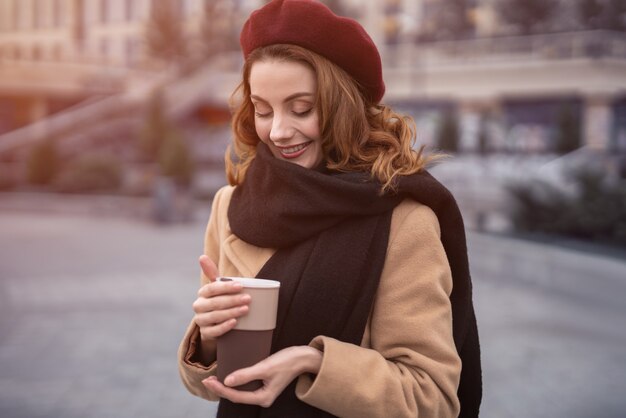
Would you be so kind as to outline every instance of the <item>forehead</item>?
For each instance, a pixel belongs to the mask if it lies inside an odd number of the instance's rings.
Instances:
[[[314,71],[306,64],[293,61],[266,60],[254,63],[251,68],[249,79],[251,94],[266,99],[274,99],[283,97],[287,97],[295,93],[308,93],[315,94],[316,90],[316,79]]]

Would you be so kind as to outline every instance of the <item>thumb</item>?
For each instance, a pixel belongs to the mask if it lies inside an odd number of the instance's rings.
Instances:
[[[211,282],[215,281],[219,274],[216,266],[214,262],[206,255],[199,256],[199,263],[201,267],[203,273]]]

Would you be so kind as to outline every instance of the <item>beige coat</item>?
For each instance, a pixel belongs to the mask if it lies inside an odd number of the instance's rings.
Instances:
[[[358,346],[323,336],[317,337],[309,344],[323,351],[323,363],[317,376],[303,375],[298,378],[296,393],[300,400],[340,417],[364,418],[369,417],[431,417],[435,418],[456,417],[459,412],[459,402],[456,394],[460,376],[461,364],[453,342],[451,308],[449,298],[452,288],[451,272],[440,239],[439,223],[431,208],[406,199],[393,211],[387,255],[379,286],[361,344]],[[234,187],[227,186],[218,191],[215,197],[205,237],[204,253],[217,263],[220,275],[254,277],[275,251],[272,249],[255,247],[241,240],[231,232],[227,218],[227,210]],[[192,321],[179,348],[179,368],[184,384],[191,393],[209,400],[217,400],[216,395],[208,391],[201,381],[215,373],[216,363],[206,366],[193,361],[199,334],[197,326]],[[201,285],[209,280],[202,274]]]

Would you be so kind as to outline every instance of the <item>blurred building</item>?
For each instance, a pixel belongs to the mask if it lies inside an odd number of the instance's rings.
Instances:
[[[138,66],[143,58],[143,26],[150,12],[150,0],[106,1],[55,0],[4,0],[0,5],[0,110],[0,133],[24,126],[59,110],[80,102],[94,95],[115,93],[121,90],[129,69]]]
[[[442,120],[441,114],[450,113],[455,115],[461,130],[460,150],[472,150],[486,146],[492,150],[535,152],[551,152],[556,149],[562,129],[572,124],[571,132],[579,131],[583,144],[602,150],[626,150],[626,32],[610,30],[586,30],[575,22],[575,2],[561,0],[558,6],[559,21],[551,26],[539,26],[535,34],[522,35],[499,17],[496,7],[498,0],[384,0],[344,0],[356,17],[361,20],[380,47],[384,62],[387,85],[386,101],[394,103],[417,119],[421,142],[433,143]]]
[[[578,130],[584,144],[603,150],[626,150],[626,33],[608,30],[587,30],[574,26],[561,26],[557,32],[520,35],[498,17],[497,0],[329,0],[324,2],[361,22],[380,48],[384,63],[387,92],[385,99],[416,118],[420,143],[434,144],[445,114],[453,115],[461,130],[460,149],[471,151],[486,147],[492,150],[554,152],[561,131],[568,125],[574,133]],[[215,32],[230,32],[235,43],[225,47],[236,51],[236,36],[247,14],[266,0],[0,0],[0,154],[3,149],[40,138],[41,128],[16,132],[38,120],[49,120],[44,129],[62,132],[75,121],[111,120],[109,111],[129,114],[121,104],[131,99],[145,102],[154,84],[167,84],[172,87],[171,102],[177,104],[176,115],[195,110],[199,103],[216,103],[218,114],[227,108],[226,101],[239,76],[240,55],[228,65],[220,65],[216,54],[208,61],[213,67],[192,77],[183,72],[164,82],[168,68],[162,65],[178,61],[178,57],[157,60],[150,50],[147,33],[158,8],[169,7],[169,16],[183,25],[184,34],[182,48],[187,60],[203,62],[212,47],[218,53],[225,43]],[[571,20],[571,1],[562,0],[559,13]],[[89,105],[96,99],[111,97],[108,103]],[[67,118],[49,118],[63,109]],[[211,119],[215,113],[211,107],[202,110]]]
[[[244,0],[234,1],[180,0],[1,0],[0,5],[0,134],[21,127],[94,96],[115,94],[127,90],[133,83],[145,81],[148,72],[161,70],[148,50],[146,30],[159,8],[166,8],[171,17],[181,22],[184,33],[190,39],[203,29],[205,13],[211,7],[213,13],[221,13],[216,25],[231,25],[233,31],[237,30],[242,17],[258,5],[259,1]],[[202,49],[197,39],[192,39],[187,46],[191,54],[200,54]],[[219,8],[228,10],[213,10]]]

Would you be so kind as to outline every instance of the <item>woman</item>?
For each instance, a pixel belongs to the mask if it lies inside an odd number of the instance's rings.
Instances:
[[[201,258],[202,284],[193,307],[196,314],[179,349],[180,374],[187,388],[195,395],[220,402],[217,417],[442,417],[477,416],[480,399],[480,362],[462,220],[452,196],[424,170],[428,159],[410,147],[415,133],[411,121],[379,103],[384,93],[380,57],[371,39],[357,22],[337,16],[316,0],[274,0],[251,15],[240,34],[245,60],[240,101],[233,118],[234,152],[227,152],[228,185],[216,194],[205,238],[205,252]],[[278,318],[270,357],[252,367],[233,372],[221,384],[215,377],[216,339],[234,327],[238,318],[246,314],[249,301],[235,282],[215,282],[216,276],[254,276],[281,280]],[[265,386],[251,393],[234,388],[253,380],[262,380]]]

